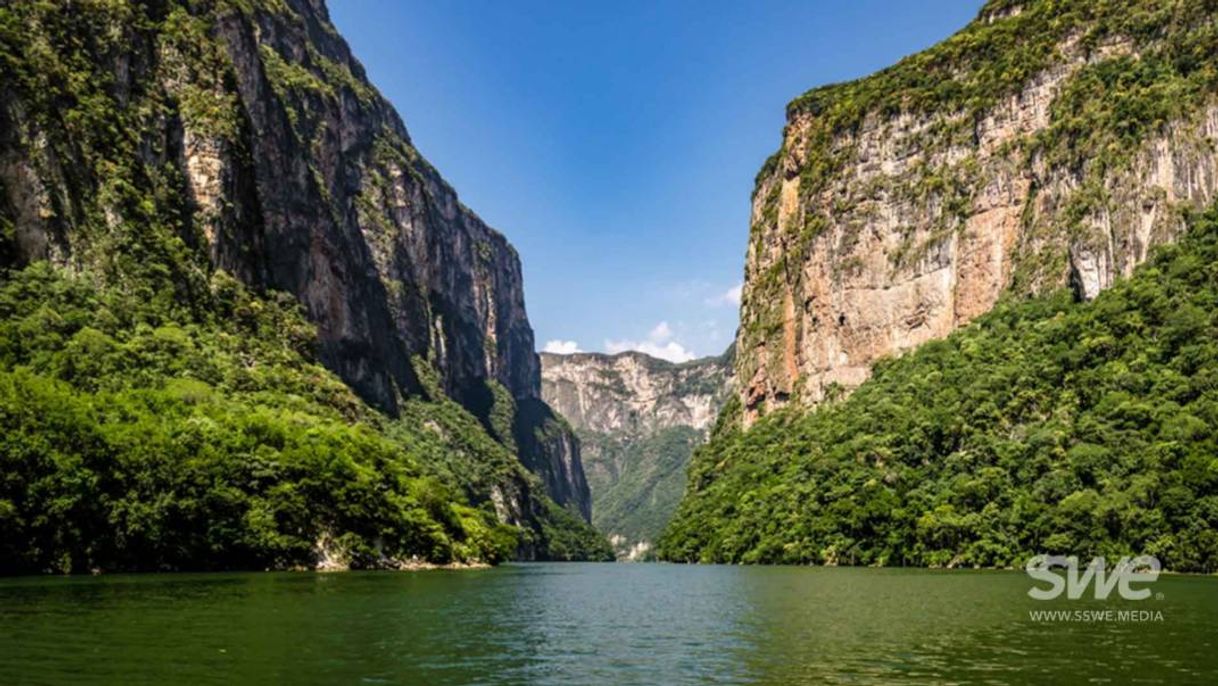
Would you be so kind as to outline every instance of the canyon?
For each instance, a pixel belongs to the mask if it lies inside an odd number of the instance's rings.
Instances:
[[[650,558],[653,545],[670,518],[685,490],[686,468],[694,449],[706,440],[720,410],[732,392],[731,349],[726,354],[676,364],[634,351],[610,355],[597,353],[541,354],[543,399],[570,423],[580,440],[582,457],[592,497],[592,523],[610,539],[619,559],[636,560]]]

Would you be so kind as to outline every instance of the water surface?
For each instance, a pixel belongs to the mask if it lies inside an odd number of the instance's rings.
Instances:
[[[148,575],[0,580],[0,684],[420,684],[983,683],[1006,684],[1065,682],[1174,684],[1218,683],[1218,578],[1165,576],[1153,586],[1157,596],[1144,601],[1033,601],[1025,595],[1030,583],[1022,573],[830,568],[687,566],[652,564],[526,564],[484,570],[395,573]],[[1047,608],[1071,610],[1138,609],[1161,615],[1162,622],[1034,622],[1028,612]]]

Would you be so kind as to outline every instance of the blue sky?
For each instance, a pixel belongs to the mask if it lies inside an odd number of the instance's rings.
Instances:
[[[331,16],[376,85],[401,113],[415,144],[458,191],[464,203],[513,241],[523,260],[527,309],[541,347],[615,352],[630,347],[677,360],[723,352],[736,328],[753,177],[766,157],[779,147],[786,103],[812,86],[864,76],[951,34],[974,17],[982,0],[892,0],[773,2],[592,2],[330,0]]]

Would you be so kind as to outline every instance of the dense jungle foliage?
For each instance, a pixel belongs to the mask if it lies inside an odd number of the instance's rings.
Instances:
[[[0,498],[0,573],[181,569],[286,568],[315,564],[321,542],[355,567],[386,566],[413,559],[432,562],[504,560],[523,546],[551,558],[606,557],[604,541],[576,517],[543,498],[536,532],[500,524],[487,495],[494,486],[540,487],[506,448],[488,436],[476,419],[449,400],[411,400],[400,419],[390,419],[366,407],[332,374],[311,360],[314,332],[289,299],[257,298],[220,271],[211,279],[209,315],[200,319],[172,315],[157,303],[39,264],[0,278]]]
[[[1156,554],[1169,570],[1214,572],[1218,566],[1218,210],[1193,219],[1189,234],[1093,301],[1077,303],[1068,290],[1030,300],[1010,298],[965,329],[876,366],[873,377],[847,398],[804,415],[788,410],[765,418],[745,432],[726,410],[710,444],[696,452],[685,499],[661,541],[661,556],[676,561],[956,566],[1018,566],[1035,553],[1118,556],[1133,553]]]
[[[678,505],[685,489],[685,472],[692,450],[704,440],[704,433],[687,426],[672,426],[642,437],[623,439],[616,436],[587,433],[581,435],[584,446],[597,445],[597,461],[606,465],[601,469],[614,471],[612,478],[596,479],[592,474],[593,461],[585,449],[585,466],[590,471],[589,481],[593,488],[593,524],[602,532],[619,535],[629,542],[646,541],[654,544]]]

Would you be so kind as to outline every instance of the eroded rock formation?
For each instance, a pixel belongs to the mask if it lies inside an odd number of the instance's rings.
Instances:
[[[1157,11],[1136,3],[1062,7],[1051,2],[990,2],[973,24],[938,46],[863,80],[816,89],[791,103],[781,149],[757,176],[736,367],[746,426],[763,413],[791,402],[812,406],[867,379],[873,362],[943,336],[990,309],[1005,292],[1030,293],[1070,285],[1080,298],[1090,298],[1141,263],[1153,246],[1176,238],[1186,214],[1213,201],[1218,183],[1218,99],[1191,52],[1215,31],[1212,11],[1193,1]]]
[[[609,537],[620,559],[644,559],[684,493],[688,461],[694,448],[705,440],[722,406],[732,392],[731,351],[723,355],[675,365],[634,351],[611,355],[588,353],[565,355],[542,353],[543,398],[573,426],[581,439],[583,460],[592,496],[592,522]]]

